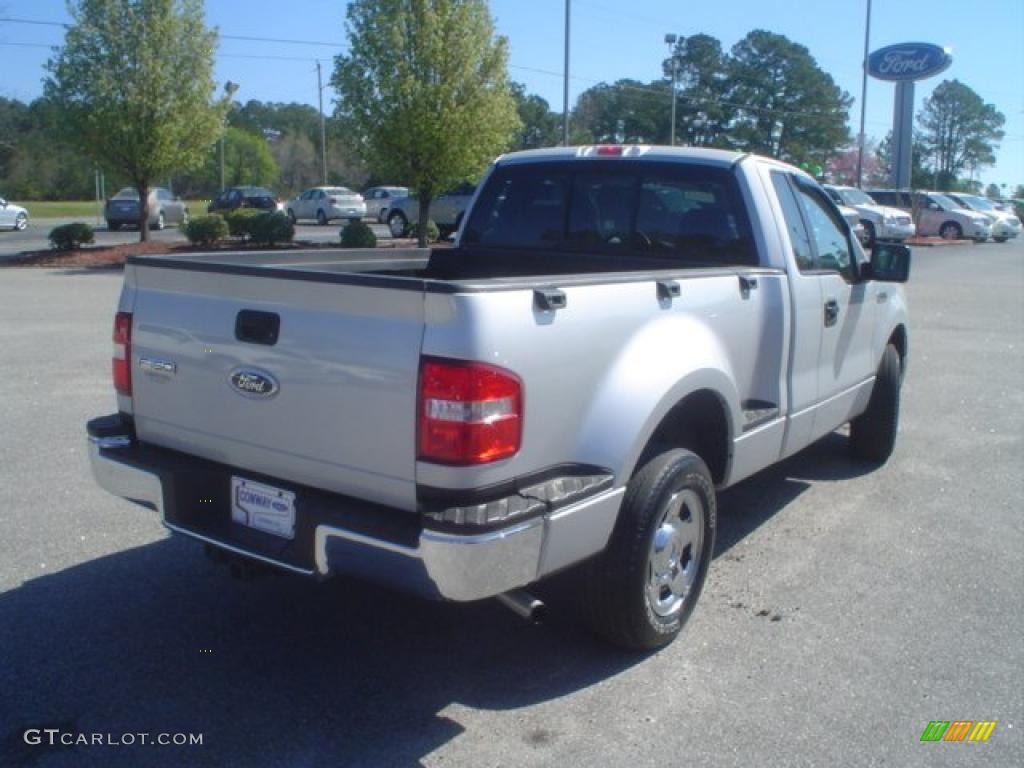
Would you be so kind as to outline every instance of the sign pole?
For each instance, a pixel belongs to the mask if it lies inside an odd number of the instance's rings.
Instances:
[[[893,145],[894,149],[892,167],[890,171],[890,183],[894,189],[907,189],[911,188],[914,87],[914,80],[897,81],[895,91]]]

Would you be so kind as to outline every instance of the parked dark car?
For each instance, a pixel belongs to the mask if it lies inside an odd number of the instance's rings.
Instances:
[[[240,208],[253,208],[274,211],[283,209],[282,202],[270,191],[261,187],[240,186],[223,189],[208,206],[209,213],[233,210]]]
[[[177,224],[183,226],[188,222],[188,210],[183,201],[166,188],[158,187],[149,190],[149,224],[152,229],[161,230],[168,224]],[[137,226],[140,214],[138,190],[132,187],[125,187],[105,202],[104,215],[109,230],[115,231],[124,226]]]

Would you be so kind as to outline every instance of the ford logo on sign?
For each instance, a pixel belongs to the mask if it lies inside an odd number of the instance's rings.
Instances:
[[[951,65],[953,59],[946,50],[936,45],[925,43],[906,43],[884,47],[870,54],[868,58],[868,73],[878,79],[890,81],[913,81],[925,79],[940,73]]]
[[[237,392],[251,397],[266,398],[273,396],[279,389],[277,381],[268,374],[251,369],[237,369],[230,374],[230,384]]]

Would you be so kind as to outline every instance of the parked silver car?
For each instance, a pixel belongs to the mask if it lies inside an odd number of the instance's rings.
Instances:
[[[162,230],[167,224],[177,224],[183,226],[188,222],[188,211],[184,201],[166,188],[156,187],[149,191],[149,226],[156,230]],[[140,217],[138,191],[131,186],[122,189],[105,203],[104,216],[109,230],[115,231],[124,226],[137,226]]]
[[[1020,236],[1022,227],[1021,221],[1014,213],[1003,210],[999,208],[986,198],[975,195],[956,193],[947,193],[948,197],[965,208],[985,215],[990,219],[992,226],[992,239],[996,242],[1003,242]]]
[[[923,236],[939,236],[948,240],[953,240],[965,238],[983,242],[991,236],[991,224],[987,216],[963,208],[944,194],[937,192],[894,190],[866,190],[869,195],[880,204],[898,208],[917,217],[915,222],[917,234]]]
[[[315,187],[306,190],[286,204],[286,210],[290,219],[294,222],[300,219],[314,219],[321,225],[326,225],[331,219],[347,219],[351,221],[359,221],[366,216],[366,205],[362,196],[350,189],[343,187]]]
[[[409,188],[397,186],[379,186],[366,189],[362,194],[367,207],[366,216],[384,224],[387,220],[387,215],[393,200],[409,196]]]
[[[465,183],[432,201],[430,207],[430,217],[437,225],[442,237],[449,235],[457,230],[462,220],[463,215],[477,189],[475,184]],[[387,222],[393,237],[404,237],[410,223],[418,222],[419,212],[418,201],[414,196],[394,200],[387,216]]]
[[[26,229],[29,220],[29,216],[26,209],[8,202],[5,198],[0,198],[0,228],[9,228],[13,230],[22,230]]]

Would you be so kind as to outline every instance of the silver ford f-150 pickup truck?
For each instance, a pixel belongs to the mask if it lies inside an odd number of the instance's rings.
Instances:
[[[434,598],[468,601],[497,596],[513,606],[527,602],[522,588],[574,566],[585,614],[599,633],[626,648],[652,648],[672,640],[695,607],[712,556],[716,524],[716,493],[849,422],[853,456],[881,463],[893,451],[908,345],[907,310],[901,286],[909,274],[909,249],[879,243],[869,262],[828,196],[807,174],[769,159],[721,151],[635,146],[598,146],[530,151],[499,157],[483,180],[457,234],[455,247],[388,261],[377,252],[298,252],[130,258],[114,326],[113,374],[118,413],[88,423],[92,469],[101,487],[156,510],[168,529],[199,540],[220,557],[261,562],[308,576],[353,575]]]

